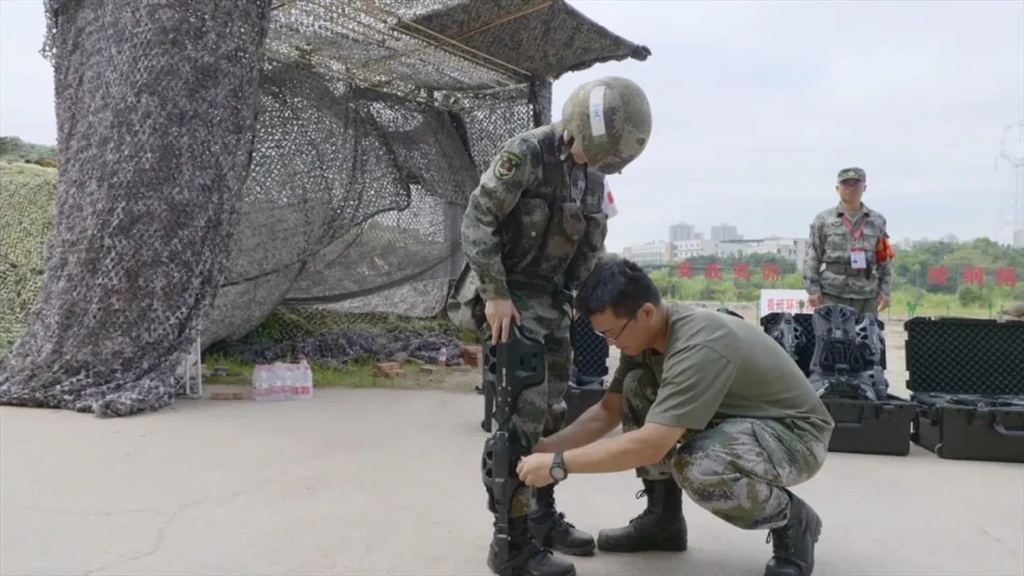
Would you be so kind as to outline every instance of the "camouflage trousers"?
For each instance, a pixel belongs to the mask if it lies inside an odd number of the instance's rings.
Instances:
[[[878,316],[878,307],[876,298],[869,298],[865,299],[857,298],[846,298],[826,293],[822,293],[823,304],[828,305],[841,305],[849,307],[855,310],[858,316],[868,313]]]
[[[513,291],[512,299],[521,317],[520,327],[527,335],[543,340],[546,351],[547,377],[545,385],[524,390],[514,404],[510,425],[512,438],[522,445],[522,453],[530,453],[541,437],[548,436],[564,429],[567,408],[563,398],[568,388],[572,359],[572,350],[569,337],[571,322],[568,311],[551,297],[520,293]],[[519,517],[527,515],[534,507],[534,490],[526,485],[520,485],[513,496],[509,517]],[[484,323],[480,331],[481,341],[489,345],[491,336],[490,328]],[[491,386],[494,376],[484,369],[484,386]],[[511,474],[515,476],[515,463],[510,468]]]
[[[783,489],[802,483],[814,476],[823,465],[827,452],[827,445],[809,434],[803,434],[791,423],[780,420],[744,418],[729,418],[710,424],[706,430],[685,432],[677,446],[658,464],[638,469],[637,476],[649,480],[665,480],[672,477],[693,502],[734,526],[749,530],[774,528],[786,524],[789,511],[789,497]],[[656,397],[658,383],[652,371],[637,368],[626,375],[623,391],[623,429],[628,432],[643,427],[646,416]]]

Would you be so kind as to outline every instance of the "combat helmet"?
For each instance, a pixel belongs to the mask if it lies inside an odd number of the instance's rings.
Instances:
[[[574,90],[563,105],[562,124],[569,136],[577,141],[590,166],[604,175],[619,173],[642,153],[649,140],[652,125],[650,106],[644,90],[632,80],[620,77],[608,76],[582,84]]]

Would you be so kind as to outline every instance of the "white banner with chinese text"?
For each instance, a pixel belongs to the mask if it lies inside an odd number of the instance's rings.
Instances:
[[[813,313],[813,309],[807,301],[809,296],[805,290],[791,289],[764,289],[760,291],[759,314],[760,319],[771,313],[780,312],[788,312],[792,314],[803,313]]]

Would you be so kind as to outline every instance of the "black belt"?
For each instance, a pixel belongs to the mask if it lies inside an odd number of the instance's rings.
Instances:
[[[511,290],[515,290],[540,295],[549,296],[553,299],[556,306],[573,305],[573,299],[572,295],[564,286],[562,282],[552,279],[528,279],[517,277],[512,277],[506,279],[506,286]]]
[[[855,276],[860,277],[867,276],[870,271],[870,265],[864,269],[857,269],[847,265],[835,263],[825,263],[825,270],[837,274],[848,276]]]
[[[511,277],[506,280],[506,284],[509,289],[522,291],[536,294],[553,295],[560,287],[558,282],[552,279],[530,279]]]

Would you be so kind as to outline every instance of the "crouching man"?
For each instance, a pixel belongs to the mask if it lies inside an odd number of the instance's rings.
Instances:
[[[728,523],[745,530],[768,530],[774,553],[764,571],[765,576],[810,576],[814,566],[814,549],[823,523],[813,509],[788,489],[813,477],[824,464],[834,422],[804,375],[782,347],[752,323],[724,314],[672,302],[662,302],[657,287],[639,266],[624,259],[610,259],[598,264],[578,288],[575,300],[577,312],[588,316],[595,330],[623,352],[606,396],[563,431],[543,439],[516,469],[522,482],[540,488],[575,474],[606,473],[636,469],[647,496],[648,508],[625,527],[600,532],[597,545],[603,551],[686,550],[687,534],[680,493],[684,490],[691,500]],[[624,434],[601,440],[621,423]]]

